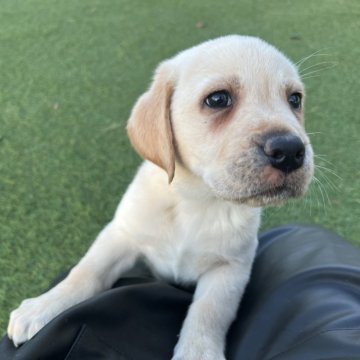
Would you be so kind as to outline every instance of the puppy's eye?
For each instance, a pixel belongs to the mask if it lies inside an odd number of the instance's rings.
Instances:
[[[301,94],[299,93],[293,93],[288,97],[288,101],[290,105],[293,109],[297,110],[301,108],[302,98]]]
[[[232,105],[232,100],[230,95],[228,91],[222,90],[221,91],[217,91],[209,95],[205,100],[205,104],[209,107],[213,109],[221,109],[226,108]]]

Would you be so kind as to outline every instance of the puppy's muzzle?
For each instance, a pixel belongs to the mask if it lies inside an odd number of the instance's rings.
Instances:
[[[270,134],[265,138],[262,146],[262,150],[264,155],[273,168],[275,168],[287,174],[298,169],[303,165],[305,156],[305,147],[303,142],[299,137],[288,133],[283,134]]]

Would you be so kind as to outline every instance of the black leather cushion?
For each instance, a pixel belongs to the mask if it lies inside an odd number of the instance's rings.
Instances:
[[[227,341],[227,360],[281,360],[360,359],[360,250],[334,234],[318,227],[290,225],[271,230],[260,236],[260,243],[251,278],[237,316],[229,331]],[[0,359],[43,359],[90,360],[94,359],[121,360],[170,360],[184,318],[192,297],[192,289],[185,289],[154,279],[146,269],[139,265],[116,283],[113,288],[68,310],[53,320],[30,341],[16,349],[6,336],[0,343]]]
[[[356,248],[336,235],[321,228],[292,225],[274,229],[262,235],[250,282],[236,319],[229,333],[228,340],[228,359],[281,360],[360,359],[360,249]]]

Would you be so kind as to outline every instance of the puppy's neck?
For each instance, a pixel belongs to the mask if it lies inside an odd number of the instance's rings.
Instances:
[[[181,164],[176,164],[175,176],[170,186],[178,198],[179,201],[187,203],[197,203],[198,206],[205,207],[224,207],[230,208],[234,207],[238,210],[242,210],[259,213],[261,209],[259,208],[256,209],[247,205],[237,202],[221,198],[214,193],[205,183],[202,178],[193,173]]]
[[[215,196],[206,184],[205,185],[201,178],[194,174],[188,169],[180,163],[176,163],[175,171],[175,175],[173,181],[170,185],[174,191],[178,196],[184,200],[199,202],[203,202],[205,206],[205,204],[209,202],[218,201],[222,200],[215,197]]]

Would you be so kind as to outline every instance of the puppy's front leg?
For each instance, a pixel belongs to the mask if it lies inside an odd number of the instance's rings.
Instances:
[[[135,247],[131,245],[131,240],[127,238],[117,223],[114,221],[105,227],[87,253],[79,263],[74,267],[66,278],[56,286],[47,292],[37,297],[25,300],[21,303],[20,307],[11,313],[8,328],[8,335],[13,341],[16,346],[30,339],[43,327],[61,312],[105,289],[109,288],[118,277],[120,273],[131,267],[135,261],[137,256],[137,252]]]
[[[172,360],[224,360],[225,338],[228,328],[235,317],[239,302],[249,278],[251,263],[246,266],[239,264],[228,264],[217,267],[206,273],[200,278],[195,292],[194,299],[183,325],[178,343],[175,348],[174,355]]]

